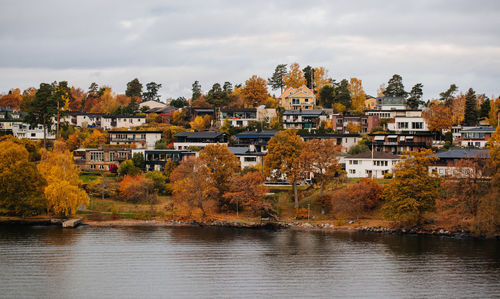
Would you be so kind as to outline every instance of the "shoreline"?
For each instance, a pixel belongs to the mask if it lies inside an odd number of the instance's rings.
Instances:
[[[357,232],[402,235],[427,236],[434,236],[447,237],[455,239],[494,239],[499,240],[500,236],[496,236],[489,238],[475,236],[467,232],[453,231],[449,231],[442,228],[438,228],[430,230],[421,228],[419,229],[394,229],[382,226],[348,226],[344,225],[338,226],[328,223],[323,223],[313,224],[306,222],[247,222],[225,221],[186,221],[164,220],[116,220],[98,221],[83,219],[81,226],[100,227],[220,227],[250,229],[268,229],[272,230],[287,229],[298,231],[340,232]],[[40,225],[45,226],[56,225],[61,226],[61,219],[45,218],[23,218],[9,217],[4,219],[0,218],[0,225],[29,225],[33,226]]]

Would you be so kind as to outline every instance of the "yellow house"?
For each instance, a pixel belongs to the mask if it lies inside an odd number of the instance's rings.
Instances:
[[[368,110],[375,110],[377,105],[377,99],[375,97],[369,96],[367,94],[365,102],[365,109]]]
[[[282,107],[286,110],[313,110],[316,105],[316,98],[312,90],[311,90],[304,85],[299,88],[295,88],[289,87],[280,95],[279,99],[279,103],[280,107]]]

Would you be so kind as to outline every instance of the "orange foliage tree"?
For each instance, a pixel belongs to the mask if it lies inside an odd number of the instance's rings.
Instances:
[[[435,132],[439,132],[445,129],[451,129],[452,123],[452,113],[450,108],[443,104],[438,102],[433,102],[427,109],[422,112],[422,116],[426,122],[429,129],[430,130]]]
[[[237,210],[239,205],[250,208],[255,216],[259,216],[273,214],[271,203],[265,199],[265,194],[269,191],[267,187],[263,185],[264,181],[264,177],[257,171],[247,172],[245,175],[235,175],[232,180],[229,191],[222,195],[231,203],[237,205]]]
[[[4,95],[0,97],[0,107],[10,107],[15,110],[19,110],[22,98],[22,97],[19,89],[11,89],[8,94]]]
[[[302,85],[306,85],[307,82],[304,76],[304,72],[300,69],[300,65],[298,63],[294,63],[290,65],[289,71],[287,75],[283,77],[283,83],[284,83],[286,87],[298,88],[302,86]]]
[[[304,145],[304,149],[301,154],[302,158],[307,161],[303,164],[306,168],[305,171],[312,173],[315,181],[319,182],[320,186],[320,194],[323,194],[326,184],[336,176],[338,176],[341,169],[340,165],[338,163],[338,158],[341,149],[333,139],[314,139],[307,141]]]
[[[362,86],[362,80],[360,80],[356,78],[351,78],[348,87],[351,96],[352,102],[351,106],[354,111],[361,113],[364,111],[366,96]]]
[[[266,80],[255,75],[245,81],[245,85],[242,89],[241,92],[246,104],[251,107],[256,107],[265,103],[268,97],[267,86],[267,82]]]
[[[97,148],[102,147],[105,143],[106,145],[107,137],[107,133],[104,133],[97,129],[94,129],[91,135],[90,135],[80,144],[85,148]]]
[[[154,204],[157,203],[157,194],[153,180],[146,178],[143,174],[139,174],[134,176],[126,175],[119,185],[119,189],[121,197],[127,202],[136,203],[145,203],[150,205],[151,214],[153,215],[154,211]]]

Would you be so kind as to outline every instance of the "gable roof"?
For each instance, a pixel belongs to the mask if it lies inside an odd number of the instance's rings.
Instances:
[[[305,86],[306,85],[303,85],[299,88],[295,88],[289,87],[278,97],[281,98],[285,98],[293,96],[302,96],[314,98],[315,96],[313,91]]]

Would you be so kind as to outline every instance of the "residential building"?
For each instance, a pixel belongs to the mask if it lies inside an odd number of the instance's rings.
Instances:
[[[485,149],[465,148],[458,149],[452,149],[434,154],[439,160],[434,162],[429,168],[429,172],[443,177],[455,175],[454,176],[460,175],[459,169],[457,164],[461,161],[465,160],[469,160],[476,159],[483,167],[489,157],[489,150]],[[468,171],[475,171],[475,169],[468,169]],[[484,175],[481,172],[480,176]]]
[[[371,133],[375,127],[379,126],[379,120],[378,116],[374,115],[353,116],[347,115],[335,115],[335,114],[331,116],[331,121],[333,129],[337,132],[341,134],[348,133],[347,129],[347,125],[350,124],[356,125],[360,130],[357,132],[351,132],[354,133]]]
[[[462,147],[470,147],[485,148],[491,136],[495,131],[495,127],[478,127],[474,128],[461,130],[461,138],[460,142]]]
[[[156,142],[160,140],[161,138],[162,131],[141,131],[119,130],[115,130],[111,131],[108,131],[109,137],[109,143],[112,145],[126,145],[135,144],[136,148],[149,149],[154,149]]]
[[[314,139],[334,139],[335,144],[341,146],[341,152],[344,153],[348,151],[352,146],[357,145],[361,138],[360,134],[300,134],[300,135],[304,141],[306,141]]]
[[[225,134],[221,132],[203,131],[198,132],[181,132],[175,135],[174,148],[178,150],[186,150],[192,148],[198,148],[203,149],[206,145],[213,144],[223,144],[227,145],[227,138]]]
[[[327,116],[324,110],[286,110],[283,114],[283,127],[286,129],[309,129],[307,130],[317,129],[322,121],[327,121]]]
[[[84,127],[88,127],[93,128],[98,127],[103,129],[108,130],[119,128],[132,128],[140,126],[146,123],[146,116],[126,116],[114,115],[99,113],[89,113],[77,111],[67,111],[65,115],[61,117],[60,122],[65,122],[70,125],[83,128]]]
[[[256,108],[229,108],[221,109],[220,114],[220,125],[222,126],[226,120],[230,122],[231,126],[236,127],[244,127],[248,126],[252,122],[264,122],[268,123],[277,116],[276,109],[267,108],[263,105]]]
[[[395,165],[400,161],[400,156],[389,153],[381,152],[364,152],[356,155],[348,156],[343,159],[345,162],[345,167],[347,174],[347,178],[364,178],[368,177],[377,178],[383,178],[386,173],[392,173]]]
[[[428,132],[429,130],[425,121],[422,117],[415,117],[417,116],[412,117],[404,116],[405,117],[396,116],[393,121],[387,122],[387,129],[394,132],[401,133],[406,132],[410,133],[417,132]]]
[[[147,101],[143,101],[139,103],[139,108],[148,107],[149,109],[158,108],[164,108],[168,106],[164,103],[158,100],[158,101],[153,100],[149,100]]]
[[[267,131],[249,131],[240,133],[235,135],[237,141],[235,146],[240,147],[254,147],[256,152],[262,152],[267,153],[267,145],[269,141],[275,134],[280,131],[274,130],[269,130]]]
[[[366,115],[375,115],[379,117],[379,119],[393,119],[397,117],[406,117],[410,118],[417,117],[417,118],[422,117],[422,110],[414,109],[405,109],[401,110],[369,110],[365,111]]]
[[[368,110],[372,110],[376,109],[377,105],[377,98],[376,98],[372,96],[367,95],[365,101],[365,109]]]
[[[19,125],[23,123],[23,118],[20,112],[16,111],[9,107],[0,107],[0,135],[7,134],[13,134],[13,131],[14,127],[19,127]]]
[[[99,149],[78,149],[73,152],[74,159],[75,163],[81,170],[86,171],[109,171],[112,164],[118,167],[123,161],[132,159],[132,153],[131,149],[125,148],[101,148]]]
[[[381,97],[377,97],[377,105],[376,109],[379,110],[406,110],[407,106],[406,105],[406,99],[403,97],[392,97],[385,96]]]
[[[316,97],[313,91],[308,88],[304,85],[299,88],[295,88],[289,87],[280,95],[279,99],[279,103],[280,107],[282,107],[286,110],[313,110],[316,105]]]
[[[41,124],[34,126],[32,126],[29,124],[21,122],[12,122],[10,123],[13,136],[21,139],[24,138],[31,139],[40,140],[44,139],[44,128]],[[51,130],[46,129],[46,139],[55,139],[55,129],[56,129],[55,125],[52,125]]]
[[[373,139],[369,142],[367,142],[367,146],[372,147],[375,152],[381,152],[397,154],[401,154],[406,151],[411,151],[424,148],[432,148],[433,135],[430,133],[424,133],[412,134],[399,134],[395,133],[375,134],[368,134]]]
[[[163,172],[165,165],[169,159],[177,163],[179,163],[191,157],[195,157],[195,152],[187,150],[170,150],[172,149],[164,150],[160,150],[157,149],[153,150],[143,150],[140,152],[144,155],[146,167],[146,171],[159,171]]]
[[[214,109],[212,108],[191,107],[190,107],[189,106],[189,111],[192,119],[196,118],[198,116],[204,117],[205,115],[209,115],[213,120],[214,116]]]
[[[229,147],[230,152],[236,156],[240,161],[241,169],[244,169],[246,167],[252,167],[263,166],[264,160],[265,152],[258,152],[253,145],[246,147]]]

